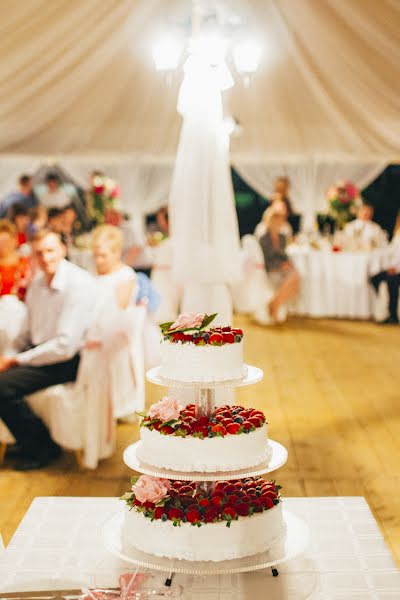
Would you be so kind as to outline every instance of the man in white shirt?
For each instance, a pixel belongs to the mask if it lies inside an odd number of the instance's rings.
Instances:
[[[360,244],[370,248],[379,248],[387,245],[387,236],[385,231],[376,223],[372,221],[374,209],[371,205],[363,204],[358,208],[357,218],[346,225],[344,231],[347,237],[358,240]]]
[[[71,203],[71,199],[69,197],[60,185],[60,180],[57,174],[53,173],[49,173],[46,177],[47,191],[40,199],[40,203],[44,205],[48,209],[54,208],[63,209],[67,207]]]
[[[377,293],[381,283],[386,282],[389,294],[389,317],[380,323],[385,324],[399,324],[398,313],[399,287],[400,285],[400,244],[392,241],[391,244],[393,251],[390,262],[390,267],[386,270],[379,273],[370,278],[370,282]]]
[[[79,361],[79,351],[83,344],[85,333],[90,323],[95,297],[95,282],[90,274],[65,260],[65,248],[58,234],[47,230],[42,230],[35,235],[32,241],[33,251],[41,272],[33,281],[28,291],[26,300],[28,316],[25,331],[21,337],[27,349],[11,357],[0,356],[0,418],[5,422],[17,441],[19,457],[16,468],[20,470],[30,470],[45,466],[60,454],[60,448],[52,441],[45,425],[32,411],[23,396],[51,386],[76,380]]]

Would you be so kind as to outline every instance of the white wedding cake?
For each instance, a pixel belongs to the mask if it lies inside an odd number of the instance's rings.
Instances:
[[[175,322],[161,325],[163,336],[161,374],[168,379],[197,384],[205,381],[204,390],[199,395],[195,404],[182,405],[173,397],[167,396],[151,406],[147,414],[142,414],[141,441],[135,445],[136,456],[144,471],[156,473],[163,468],[177,473],[171,480],[146,474],[134,479],[131,490],[122,497],[127,505],[124,516],[123,539],[127,546],[156,556],[193,561],[219,561],[242,558],[266,551],[281,538],[284,528],[279,487],[272,481],[247,476],[246,470],[259,466],[262,472],[268,468],[261,464],[269,460],[266,419],[261,411],[236,405],[214,407],[213,391],[207,388],[207,382],[223,382],[242,377],[246,371],[243,361],[243,331],[229,327],[208,328],[215,315],[208,316],[202,313],[192,313],[179,316]],[[221,481],[214,482],[202,480],[202,473],[221,473]],[[244,469],[243,479],[232,479],[234,473]],[[198,481],[180,481],[187,476]]]
[[[268,460],[270,451],[267,442],[267,426],[264,414],[260,411],[239,406],[221,406],[214,411],[210,418],[206,417],[195,418],[195,405],[188,405],[184,409],[174,397],[165,397],[150,408],[148,415],[144,416],[140,429],[141,444],[138,450],[138,458],[145,463],[162,468],[186,472],[220,472],[238,470],[257,465]]]
[[[268,550],[283,535],[283,525],[281,503],[279,496],[279,489],[274,483],[262,480],[250,479],[239,482],[218,482],[211,496],[196,495],[194,483],[172,482],[144,475],[140,477],[130,492],[124,497],[128,504],[125,514],[124,527],[124,542],[140,550],[157,556],[195,561],[218,561],[241,558]],[[149,497],[149,489],[155,502],[140,502],[137,498]]]
[[[166,323],[161,326],[163,337],[161,344],[161,358],[160,375],[168,379],[185,382],[209,382],[238,379],[246,375],[246,368],[243,361],[243,334],[242,330],[229,327],[219,327],[207,328],[216,315],[206,315],[202,313],[190,313],[186,315],[180,315],[174,323]]]

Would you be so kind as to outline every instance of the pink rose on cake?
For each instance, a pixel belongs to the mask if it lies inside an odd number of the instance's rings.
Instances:
[[[205,313],[184,313],[180,314],[175,322],[170,326],[169,331],[175,331],[200,328],[203,322],[205,317]]]
[[[169,480],[159,478],[147,475],[141,475],[131,489],[134,493],[137,500],[142,503],[146,502],[157,503],[168,495],[171,485]]]
[[[175,420],[179,418],[180,412],[183,408],[176,398],[167,396],[151,406],[148,414],[152,418],[157,418],[162,421],[166,421]]]

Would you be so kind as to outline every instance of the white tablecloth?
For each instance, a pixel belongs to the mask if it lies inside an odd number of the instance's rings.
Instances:
[[[284,500],[287,508],[307,520],[311,529],[311,544],[305,555],[281,566],[279,578],[272,578],[270,570],[240,575],[201,577],[176,575],[173,585],[184,585],[182,599],[187,600],[301,600],[395,600],[400,598],[400,574],[385,544],[365,499],[360,497],[326,498],[289,498]],[[53,589],[75,589],[84,586],[116,586],[120,574],[129,570],[131,566],[114,557],[104,549],[101,539],[101,525],[108,517],[121,509],[121,501],[114,498],[63,498],[53,497],[35,499],[7,548],[0,559],[0,592],[13,591]],[[166,574],[154,572],[152,583],[162,584]]]
[[[342,317],[366,319],[373,316],[375,299],[373,290],[368,283],[368,277],[388,267],[391,250],[387,248],[368,252],[339,252],[311,250],[293,246],[287,250],[301,276],[301,290],[300,297],[294,306],[292,313],[315,317]]]

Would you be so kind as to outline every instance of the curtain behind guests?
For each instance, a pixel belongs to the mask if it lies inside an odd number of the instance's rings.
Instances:
[[[262,196],[269,198],[273,190],[274,180],[281,175],[287,175],[291,182],[291,199],[296,212],[303,214],[303,229],[311,229],[315,215],[318,211],[325,212],[327,208],[326,192],[329,187],[336,182],[344,179],[353,181],[358,187],[363,188],[376,178],[386,165],[385,161],[378,160],[371,162],[346,162],[335,160],[325,162],[311,159],[307,160],[300,159],[296,161],[274,160],[268,162],[244,161],[237,161],[233,165],[242,178]]]

